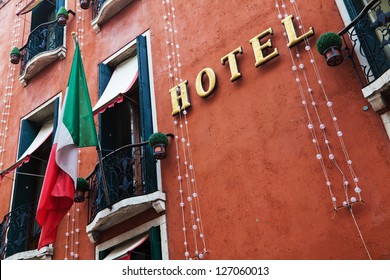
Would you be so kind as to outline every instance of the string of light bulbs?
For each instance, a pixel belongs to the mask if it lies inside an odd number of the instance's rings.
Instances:
[[[203,225],[201,217],[201,211],[198,192],[189,134],[189,123],[187,117],[187,110],[182,110],[179,106],[179,112],[173,121],[174,139],[175,143],[178,174],[177,178],[179,187],[180,205],[182,217],[183,233],[184,255],[187,260],[192,259],[202,259],[207,252]],[[162,0],[162,6],[164,25],[164,30],[167,60],[168,80],[170,88],[172,88],[179,83],[183,82],[181,68],[180,47],[178,41],[176,20],[175,9],[173,0]],[[187,235],[192,235],[192,241],[193,249],[190,248],[190,240]],[[191,230],[187,229],[187,224],[191,224]],[[192,230],[192,234],[187,233]],[[189,215],[189,221],[186,220]]]
[[[79,236],[80,230],[79,226],[80,214],[80,208],[79,203],[74,203],[72,207],[67,214],[67,227],[65,235],[66,235],[65,254],[65,260],[69,259],[69,257],[74,260],[79,258]],[[76,36],[81,50],[84,45],[83,41],[84,35],[84,25],[85,21],[84,10],[80,8],[80,4],[78,0],[76,9],[78,16],[77,15],[76,28],[77,32]],[[78,149],[78,162],[77,160],[78,168],[78,175],[80,169],[82,149]]]
[[[6,79],[6,84],[3,98],[2,103],[3,104],[0,123],[0,170],[2,170],[4,165],[4,157],[6,149],[6,144],[8,129],[8,125],[10,114],[12,99],[14,84],[15,80],[16,66],[9,61],[8,64],[8,69]],[[14,46],[18,46],[20,41],[21,19],[19,16],[14,19],[14,24],[12,32],[12,38],[10,50]],[[22,2],[16,3],[16,12],[18,13],[21,9]]]
[[[342,185],[345,197],[341,207],[348,207],[368,257],[371,259],[371,257],[360,229],[354,216],[351,205],[359,201],[354,197],[349,198],[348,191],[350,183],[347,179],[347,175],[343,171],[336,159],[336,157],[332,150],[329,139],[326,132],[326,126],[324,124],[317,108],[319,104],[315,100],[306,70],[298,47],[295,47],[295,56],[290,48],[289,51],[292,63],[292,67],[299,90],[300,95],[302,100],[302,104],[308,117],[308,127],[312,136],[312,141],[315,146],[317,152],[316,157],[320,162],[323,173],[326,180],[326,184],[330,193],[334,209],[337,210],[337,200],[332,189],[332,185],[330,181],[326,165],[325,165],[320,146],[311,115],[309,111],[308,104],[304,88],[301,81],[299,71],[303,75],[307,89],[307,92],[317,119],[328,153],[328,157],[341,175],[343,179]],[[305,49],[309,55],[310,63],[313,67],[318,84],[323,94],[328,110],[333,122],[337,137],[339,140],[343,153],[355,186],[354,191],[358,195],[360,203],[362,201],[361,190],[357,183],[359,181],[353,169],[351,160],[347,151],[343,138],[343,134],[338,123],[338,120],[333,109],[333,104],[326,91],[307,38],[304,39]],[[299,24],[299,28],[305,35],[305,30],[297,4],[295,0],[289,0],[294,9],[295,17]],[[275,6],[278,11],[278,18],[281,19],[283,18],[278,0],[275,0]],[[281,6],[284,12],[284,17],[288,17],[287,9],[284,0],[281,0]],[[284,35],[288,41],[285,29]]]

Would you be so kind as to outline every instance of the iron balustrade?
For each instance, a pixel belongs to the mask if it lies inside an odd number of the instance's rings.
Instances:
[[[0,225],[0,259],[4,259],[17,253],[35,249],[37,249],[37,246],[41,230],[35,219],[37,208],[37,202],[32,204],[25,204],[13,210],[4,216],[3,222]]]
[[[383,1],[379,0],[373,0],[358,12],[352,0],[343,0],[351,15],[355,15],[354,20],[342,30],[338,34],[343,37],[346,48],[351,59],[362,86],[363,87],[377,79],[390,68],[390,46],[388,46],[390,42],[390,14],[383,11],[381,7]],[[367,61],[367,62],[358,61],[356,57],[356,52]],[[348,35],[351,43],[351,48],[350,48],[344,35]],[[364,77],[360,76],[363,71]]]
[[[92,3],[92,19],[93,19],[97,16],[100,11],[102,6],[106,1],[107,0],[93,0]]]
[[[101,211],[124,199],[137,196],[144,195],[157,191],[156,166],[156,160],[153,156],[153,149],[148,145],[148,141],[138,144],[132,144],[124,146],[110,153],[102,159],[102,168],[98,162],[94,170],[87,178],[90,188],[88,201],[89,205],[89,223],[92,222],[96,215]],[[103,179],[105,178],[107,189],[105,190]],[[102,169],[104,170],[104,176],[102,176]]]
[[[64,37],[64,28],[58,25],[56,19],[55,21],[44,23],[36,27],[29,35],[27,42],[20,50],[22,58],[21,61],[21,73],[23,73],[26,67],[28,62],[38,55],[44,52],[54,50],[58,48],[63,45]]]

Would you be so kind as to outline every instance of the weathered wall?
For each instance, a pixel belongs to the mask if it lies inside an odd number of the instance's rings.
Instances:
[[[192,107],[188,111],[189,130],[203,223],[208,251],[207,259],[366,259],[367,255],[348,209],[342,208],[335,214],[312,141],[293,72],[290,56],[274,1],[175,1],[176,20],[182,65],[182,78],[188,80]],[[349,154],[360,182],[365,203],[353,206],[353,210],[372,257],[378,259],[390,259],[390,242],[386,233],[390,230],[390,206],[386,203],[390,193],[387,176],[390,166],[390,145],[379,117],[371,110],[364,112],[361,107],[368,105],[362,94],[350,61],[346,60],[342,65],[335,68],[327,67],[323,58],[313,51],[327,92],[333,103]],[[150,29],[157,113],[158,130],[166,133],[173,132],[166,54],[161,2],[156,0],[136,0],[103,26],[100,33],[95,33],[89,23],[91,19],[90,11],[85,12],[85,29],[82,53],[92,104],[97,101],[97,65],[144,31]],[[74,47],[70,33],[76,29],[76,19],[70,15],[67,28],[67,58],[53,64],[31,80],[25,89],[15,81],[4,166],[14,163],[18,141],[20,119],[48,99],[66,88]],[[161,161],[163,190],[167,195],[166,210],[170,259],[184,259],[182,222],[177,178],[178,174],[175,147],[173,143],[169,146],[167,159]],[[334,1],[298,1],[305,28],[314,27],[316,35],[308,40],[313,50],[317,36],[328,31],[339,31],[343,26]],[[270,27],[274,30],[274,36],[268,36],[281,53],[278,57],[257,68],[249,40]],[[210,98],[200,98],[195,91],[195,79],[199,71],[206,67],[212,68],[217,74],[217,87]],[[318,85],[313,84],[314,93],[320,102],[319,106],[334,153],[345,171],[343,155]],[[220,58],[241,45],[244,53],[236,56],[242,77],[231,83],[229,65],[221,65]],[[0,29],[0,37],[5,38],[13,25],[15,5],[9,3],[0,11],[1,25],[11,27]],[[0,217],[8,212],[12,181],[4,178],[0,188]],[[82,150],[80,175],[88,175],[96,162],[96,152],[92,149]],[[11,42],[1,39],[0,44],[0,76],[5,76]],[[94,259],[94,248],[85,235],[80,234],[80,259]],[[60,226],[55,249],[55,259],[63,259],[65,242],[64,236],[66,225],[64,221]],[[342,178],[330,161],[326,161],[338,195],[341,199]],[[86,202],[81,206],[80,228],[85,229],[87,210]],[[301,44],[299,48],[306,67],[310,68],[308,56]],[[75,1],[68,1],[68,8],[76,10]],[[5,86],[4,79],[0,79],[1,95]],[[308,69],[308,76],[313,79],[313,69]]]

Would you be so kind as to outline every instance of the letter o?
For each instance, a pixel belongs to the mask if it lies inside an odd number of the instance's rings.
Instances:
[[[198,74],[196,78],[196,90],[199,96],[204,98],[210,96],[215,88],[216,84],[216,76],[214,71],[210,68],[203,68]],[[207,75],[209,80],[209,87],[207,91],[205,91],[203,85],[202,81],[203,75]]]

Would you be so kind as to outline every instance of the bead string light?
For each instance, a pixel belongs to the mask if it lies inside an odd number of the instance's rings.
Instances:
[[[187,110],[181,110],[179,106],[179,112],[173,121],[174,139],[175,143],[178,174],[177,178],[179,186],[180,205],[182,216],[184,244],[184,255],[187,260],[192,259],[202,259],[207,252],[203,225],[201,217],[201,212],[195,174],[195,170],[193,160],[189,135],[189,123],[187,117]],[[162,0],[162,5],[164,25],[164,30],[167,60],[168,70],[168,81],[171,89],[180,82],[183,82],[181,71],[181,64],[177,32],[175,9],[173,0]],[[188,237],[189,231],[192,231],[193,243],[194,248],[192,253],[190,246]],[[191,230],[187,230],[187,224],[191,224]],[[185,218],[189,216],[190,222]],[[204,247],[200,250],[201,243]]]
[[[66,239],[65,252],[65,260],[69,259],[68,258],[69,238],[70,236],[70,250],[69,255],[72,260],[79,259],[79,236],[80,230],[79,226],[80,214],[80,208],[79,203],[74,203],[67,215],[68,220],[67,223]],[[80,8],[80,4],[81,3],[77,2],[77,11],[78,15],[76,25],[77,35],[77,39],[79,43],[80,51],[83,45],[84,31],[84,25],[85,19],[84,14],[84,10]],[[81,149],[78,149],[78,172],[79,174],[81,159],[80,161],[81,155]],[[71,231],[69,235],[69,223],[71,220]]]
[[[2,102],[3,105],[2,110],[0,122],[0,170],[4,169],[3,168],[3,163],[4,159],[7,136],[8,130],[8,123],[10,116],[11,103],[12,99],[14,84],[15,80],[16,66],[9,61],[8,64],[8,68],[6,82],[5,91]],[[14,24],[12,33],[13,35],[10,49],[14,46],[18,46],[20,41],[21,19],[20,17],[15,17]],[[16,8],[17,14],[21,9],[22,1],[16,4]]]
[[[318,107],[320,103],[316,102],[302,58],[298,47],[295,47],[295,56],[289,47],[289,51],[292,62],[292,67],[299,90],[303,105],[308,118],[308,127],[312,136],[312,141],[315,146],[317,152],[316,157],[319,161],[326,180],[326,185],[330,193],[334,209],[337,210],[337,200],[332,190],[332,186],[329,178],[327,169],[321,151],[319,142],[316,134],[311,115],[309,111],[307,100],[310,100],[318,122],[321,133],[328,152],[328,157],[341,175],[343,179],[342,183],[345,199],[340,207],[348,207],[367,254],[371,260],[371,257],[351,207],[357,201],[362,202],[361,189],[357,184],[359,181],[353,169],[351,160],[348,154],[343,138],[343,134],[340,128],[333,110],[333,104],[327,94],[317,66],[308,40],[305,37],[305,49],[309,55],[310,63],[313,67],[318,84],[322,92],[336,131],[349,171],[355,185],[354,190],[358,197],[359,201],[354,197],[349,198],[348,194],[349,184],[346,175],[336,160],[336,157],[332,150],[329,139],[326,133],[326,127],[319,114]],[[299,29],[305,34],[305,29],[295,0],[290,0],[294,9],[295,17],[299,24]],[[307,89],[308,98],[306,98],[304,87],[302,84],[299,72],[303,75]],[[275,0],[279,19],[283,19],[278,0]],[[284,13],[284,18],[288,16],[286,6],[283,0],[281,0]],[[284,35],[288,41],[285,30]]]

